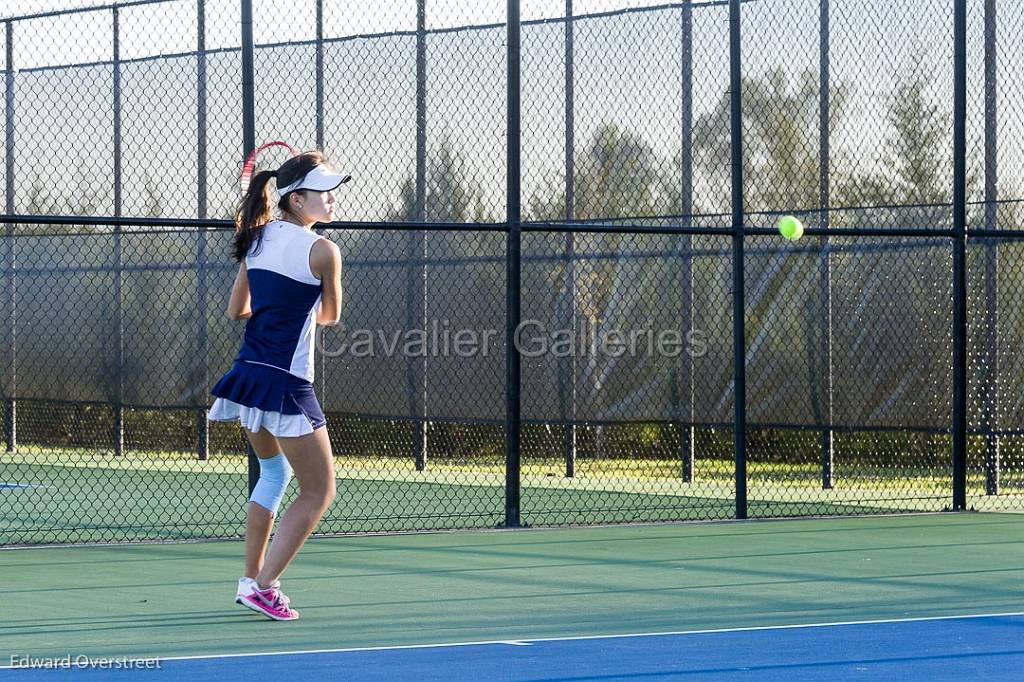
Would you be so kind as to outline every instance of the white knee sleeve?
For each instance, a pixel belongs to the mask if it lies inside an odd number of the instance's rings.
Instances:
[[[253,490],[250,500],[269,510],[272,514],[276,513],[292,476],[292,470],[283,453],[270,458],[259,459],[260,469],[259,479]]]

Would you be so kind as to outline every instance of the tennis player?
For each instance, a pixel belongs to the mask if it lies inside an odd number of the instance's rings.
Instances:
[[[217,382],[211,392],[216,398],[207,416],[212,421],[239,421],[260,463],[260,476],[249,500],[246,520],[245,573],[238,583],[235,602],[275,620],[294,620],[300,616],[280,589],[279,579],[335,497],[333,458],[324,415],[313,390],[315,325],[337,325],[341,303],[341,261],[338,247],[310,230],[316,222],[331,222],[335,203],[334,190],[352,178],[331,168],[320,151],[296,154],[274,171],[263,171],[253,176],[235,217],[233,256],[240,264],[226,313],[231,320],[247,319],[242,346],[230,371]],[[277,511],[294,472],[300,492],[283,513],[272,543],[267,547]],[[274,219],[270,180],[276,179],[280,219]]]

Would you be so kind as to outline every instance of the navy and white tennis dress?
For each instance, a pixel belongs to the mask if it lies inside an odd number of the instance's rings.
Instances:
[[[230,371],[217,382],[211,392],[216,398],[208,413],[208,419],[215,421],[239,421],[242,426],[255,433],[263,427],[277,436],[290,437],[305,435],[324,425],[326,420],[313,390],[316,319],[321,299],[321,282],[310,270],[309,257],[313,244],[321,238],[316,233],[289,222],[274,220],[263,227],[262,248],[255,254],[255,241],[245,259],[251,299],[252,315],[247,321],[241,349]]]

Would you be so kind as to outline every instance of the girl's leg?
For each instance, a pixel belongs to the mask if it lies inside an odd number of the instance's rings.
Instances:
[[[310,434],[299,437],[280,437],[278,441],[294,472],[300,487],[300,492],[282,515],[265,561],[256,578],[260,588],[266,588],[279,578],[300,549],[335,497],[335,478],[332,453],[326,427],[320,427]]]
[[[250,502],[248,506],[245,541],[245,577],[255,578],[262,568],[264,557],[275,517],[271,511],[256,503]],[[274,457],[282,452],[280,444],[275,436],[265,429],[255,433],[243,428],[257,457],[264,459]]]

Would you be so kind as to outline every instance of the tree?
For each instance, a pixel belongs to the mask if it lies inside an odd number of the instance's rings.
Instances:
[[[836,216],[839,225],[854,227],[866,221],[880,227],[943,227],[950,224],[952,197],[952,139],[953,123],[950,102],[943,103],[934,94],[935,82],[927,76],[923,52],[919,51],[912,57],[911,66],[900,74],[889,102],[885,120],[889,128],[875,164],[839,178],[835,185],[834,197],[836,205],[866,207],[864,212],[856,211]],[[967,197],[979,194],[978,163],[968,162]]]
[[[950,380],[950,305],[951,259],[948,243],[884,238],[848,241],[846,250],[833,257],[838,329],[845,329],[846,338],[864,338],[859,348],[836,343],[837,365],[847,367],[846,378],[872,388],[856,406],[849,419],[896,422],[918,426],[933,426],[945,424]],[[840,227],[909,228],[949,228],[952,223],[952,113],[950,103],[934,94],[935,83],[929,76],[920,50],[900,74],[888,102],[885,120],[889,129],[873,163],[864,165],[835,184],[835,203],[852,209],[834,212],[832,224]],[[978,184],[976,173],[968,172],[967,196],[976,196]],[[863,132],[855,131],[851,138],[864,137]],[[849,389],[837,384],[837,390]]]
[[[564,249],[562,240],[573,241],[578,256],[572,261],[547,259],[529,267],[523,281],[529,288],[528,305],[546,319],[549,329],[566,329],[572,318],[601,337],[616,330],[667,329],[675,318],[679,296],[674,263],[667,261],[650,262],[629,256],[650,248],[664,247],[665,237],[592,232],[573,235],[553,235],[540,245],[538,255],[549,256]],[[573,220],[585,223],[644,225],[662,223],[661,217],[673,213],[673,197],[665,171],[671,165],[640,134],[606,122],[597,128],[575,160]],[[586,417],[605,418],[633,415],[645,410],[644,405],[664,405],[662,390],[667,396],[671,370],[655,356],[644,355],[616,357],[577,349],[579,376],[570,378],[582,384],[581,401],[589,406]],[[524,213],[528,221],[560,221],[566,218],[566,193],[561,183],[550,185],[530,198]],[[559,373],[561,387],[566,384],[569,362],[547,363],[538,371]],[[603,426],[596,429],[596,451],[603,456]]]
[[[346,297],[343,324],[334,334],[359,329],[389,334],[428,329],[432,321],[453,330],[494,328],[504,295],[504,270],[494,262],[503,253],[504,233],[479,229],[475,224],[496,221],[466,163],[448,139],[427,157],[422,216],[417,209],[415,177],[407,177],[401,182],[397,202],[386,209],[387,223],[465,223],[465,228],[396,231],[362,230],[347,232],[342,246],[346,288],[357,293]],[[434,396],[456,393],[468,405],[492,403],[503,375],[499,373],[448,372],[443,360],[426,359],[414,354],[399,358],[358,358],[340,372],[352,371],[367,388],[361,403],[383,406],[387,411],[423,417],[438,412],[437,404],[422,405],[422,397],[435,402]],[[433,363],[444,371],[445,386],[431,385],[423,392],[425,363]],[[351,392],[340,387],[339,403],[351,400]],[[488,361],[479,356],[462,364]],[[340,343],[337,339],[326,342],[333,347]],[[500,360],[492,353],[489,360],[496,363]]]
[[[484,205],[482,192],[478,184],[468,178],[464,159],[454,150],[450,140],[444,139],[436,153],[428,157],[423,220],[427,222],[492,222],[494,218]],[[407,176],[401,184],[398,204],[388,211],[386,220],[390,222],[407,222],[417,220],[415,179]]]
[[[653,217],[671,214],[673,196],[663,168],[668,165],[647,141],[635,132],[623,129],[612,123],[604,123],[598,126],[582,153],[576,157],[574,183],[574,209],[572,219],[580,221],[629,221],[635,224],[649,221]],[[566,218],[566,197],[564,185],[560,181],[547,185],[542,191],[533,195],[525,202],[524,219],[528,221],[558,221]]]
[[[745,185],[744,207],[747,212],[770,211],[798,211],[816,207],[819,202],[819,100],[820,86],[818,72],[808,69],[792,78],[783,66],[778,66],[759,76],[747,76],[742,79],[743,107],[743,166]],[[693,157],[695,173],[695,212],[726,212],[731,202],[729,192],[731,172],[731,94],[724,90],[714,108],[696,119],[693,132]],[[843,126],[847,117],[849,90],[842,82],[832,82],[830,93],[830,124],[834,129]],[[834,164],[833,168],[843,168],[842,164]]]
[[[465,223],[469,224],[494,222],[495,218],[484,203],[482,191],[477,183],[469,178],[465,161],[454,148],[450,140],[443,139],[436,153],[428,157],[424,193],[424,208],[422,220],[428,222]],[[428,248],[432,254],[444,257],[480,258],[493,250],[493,236],[479,230],[453,231],[434,232],[428,237],[420,236],[429,243],[416,247],[417,234],[409,231],[408,249]],[[391,222],[417,222],[415,178],[407,177],[401,184],[398,204],[388,211],[386,221]],[[465,284],[493,291],[503,291],[504,281],[493,268],[472,268],[467,272],[473,281]],[[379,235],[365,233],[360,241],[350,246],[352,254],[371,251],[375,248],[363,240],[378,239]],[[418,257],[411,250],[410,257]]]

